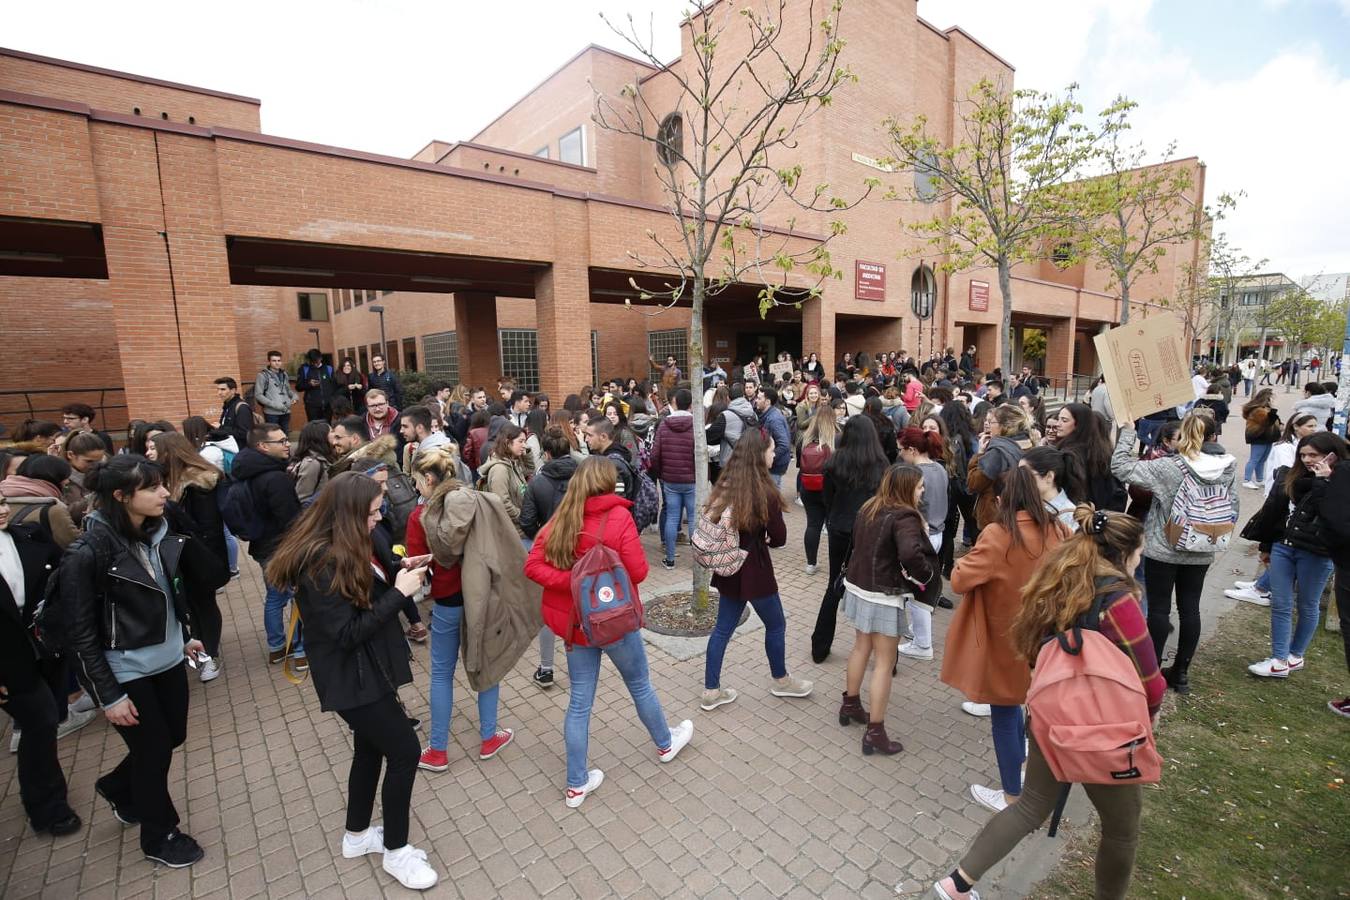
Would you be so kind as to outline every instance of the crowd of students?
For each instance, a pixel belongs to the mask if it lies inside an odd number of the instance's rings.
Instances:
[[[186,733],[189,667],[206,683],[224,674],[219,590],[238,574],[239,541],[263,571],[266,656],[297,681],[310,671],[322,708],[340,715],[354,735],[343,856],[382,854],[383,868],[408,888],[427,889],[438,879],[424,852],[409,843],[409,811],[416,771],[445,772],[457,668],[476,692],[482,760],[495,758],[515,737],[498,719],[501,679],[536,645],[535,685],[553,688],[557,638],[565,648],[570,691],[564,722],[565,805],[578,808],[605,778],[588,763],[589,726],[603,656],[619,670],[660,764],[672,762],[694,735],[692,720],[671,724],[658,697],[639,630],[600,639],[578,597],[590,589],[605,603],[634,601],[649,571],[640,531],[657,529],[665,568],[675,568],[681,543],[703,562],[707,534],[724,533],[734,561],[711,576],[719,600],[698,705],[709,713],[740,696],[722,677],[723,656],[747,605],[762,619],[771,696],[807,698],[815,686],[789,672],[788,629],[771,550],[787,543],[786,496],[804,507],[806,574],[819,575],[822,531],[827,539],[823,592],[808,649],[818,665],[831,655],[840,616],[855,632],[842,679],[841,725],[863,724],[862,754],[896,755],[905,749],[886,729],[886,711],[901,657],[921,665],[934,659],[933,615],[954,607],[938,677],[964,694],[963,711],[990,718],[999,786],[970,785],[970,798],[996,813],[951,874],[934,887],[943,898],[975,897],[971,884],[1052,812],[1057,786],[1054,755],[1030,737],[1026,710],[1040,644],[1087,619],[1130,659],[1154,716],[1165,687],[1190,692],[1205,576],[1238,522],[1237,461],[1215,441],[1221,427],[1207,378],[1194,403],[1115,428],[1104,384],[1049,416],[1034,373],[981,372],[973,348],[917,364],[905,353],[845,354],[831,377],[814,353],[772,378],[762,357],[727,372],[713,362],[689,380],[668,357],[657,382],[618,379],[568,395],[559,407],[502,379],[494,391],[443,384],[405,409],[397,376],[378,365],[370,379],[311,355],[292,383],[273,352],[249,400],[230,376],[217,379],[219,418],[130,422],[120,451],[84,405],[67,406],[61,424],[28,421],[0,451],[0,685],[16,730],[21,798],[34,829],[60,835],[79,830],[56,755],[56,740],[102,711],[127,744],[127,756],[95,785],[121,823],[138,826],[145,857],[168,866],[191,866],[205,852],[180,826],[168,789],[168,768]],[[1331,572],[1342,612],[1350,594],[1350,468],[1346,443],[1327,431],[1326,389],[1314,382],[1286,425],[1263,389],[1242,408],[1252,454],[1241,486],[1268,492],[1241,536],[1259,542],[1267,573],[1229,594],[1271,608],[1271,656],[1249,667],[1256,677],[1286,677],[1302,668]],[[1139,783],[1089,786],[1102,820],[1098,896],[1124,896],[1138,835]],[[430,723],[424,747],[397,696],[412,679],[408,643],[430,643]],[[701,507],[694,496],[696,427],[707,441],[710,495]],[[307,421],[292,444],[289,415],[303,396]],[[35,635],[44,629],[67,639],[59,655]],[[382,790],[384,824],[371,824],[375,791]],[[1162,668],[1176,605],[1177,647]],[[703,423],[693,419],[694,390],[703,391]],[[1350,698],[1330,702],[1333,713],[1350,716]],[[795,491],[783,488],[795,460]],[[962,603],[943,596],[945,578]]]

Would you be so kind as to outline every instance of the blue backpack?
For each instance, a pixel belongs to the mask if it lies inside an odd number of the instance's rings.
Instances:
[[[588,645],[596,647],[610,646],[643,626],[643,611],[640,598],[618,553],[603,543],[604,532],[609,518],[608,513],[602,523],[596,543],[583,554],[573,567],[571,573],[571,589],[574,602],[574,632],[580,628]]]

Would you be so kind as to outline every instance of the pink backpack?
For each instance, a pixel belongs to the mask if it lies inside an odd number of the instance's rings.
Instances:
[[[1073,626],[1071,633],[1058,633],[1044,643],[1038,653],[1026,703],[1035,740],[1057,781],[1067,784],[1159,783],[1162,763],[1156,747],[1144,688],[1132,660],[1097,629],[1101,610],[1123,595],[1116,593],[1108,597],[1098,594],[1090,611]]]

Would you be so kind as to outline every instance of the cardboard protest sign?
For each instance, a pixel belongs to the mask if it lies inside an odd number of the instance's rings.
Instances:
[[[1165,408],[1190,403],[1195,397],[1179,322],[1171,315],[1159,315],[1137,320],[1095,336],[1094,341],[1105,379],[1117,424],[1124,425]]]
[[[779,362],[771,363],[768,368],[771,378],[777,378],[781,377],[785,378],[790,377],[792,369],[792,362]]]

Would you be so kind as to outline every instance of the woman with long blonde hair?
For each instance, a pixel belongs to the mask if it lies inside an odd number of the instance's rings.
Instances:
[[[371,533],[381,519],[382,488],[372,477],[349,471],[334,476],[284,536],[266,566],[266,583],[295,590],[295,602],[305,622],[305,640],[312,677],[322,710],[335,712],[352,728],[354,749],[348,784],[348,806],[341,854],[350,859],[373,853],[383,854],[383,868],[406,887],[421,890],[435,885],[438,875],[426,862],[426,854],[408,843],[410,801],[421,749],[419,739],[396,694],[399,687],[412,681],[407,644],[397,614],[425,583],[427,565],[399,570],[391,586],[383,568],[376,564]],[[370,825],[382,765],[385,770],[382,793],[383,827]]]
[[[658,761],[671,762],[692,737],[694,725],[689,719],[670,729],[650,679],[648,662],[640,631],[634,631],[604,648],[589,646],[584,632],[575,624],[575,604],[571,590],[572,568],[585,552],[601,542],[618,555],[635,590],[650,571],[630,510],[633,503],[615,494],[618,473],[614,463],[604,456],[590,456],[579,465],[556,512],[538,533],[527,557],[525,574],[543,587],[542,610],[545,623],[566,643],[571,693],[564,726],[567,775],[565,797],[567,807],[576,808],[603,782],[603,771],[587,768],[590,718],[598,682],[602,654],[608,656],[623,678],[639,715],[656,748]]]
[[[805,510],[807,521],[803,538],[806,558],[806,574],[814,574],[817,570],[820,539],[828,511],[824,497],[824,465],[834,450],[839,435],[839,425],[831,411],[825,406],[822,416],[813,414],[807,421],[795,454],[799,476],[799,497]]]
[[[1131,576],[1143,551],[1143,529],[1137,520],[1122,513],[1098,511],[1081,504],[1074,513],[1081,530],[1051,551],[1024,586],[1020,608],[1007,635],[1013,649],[1024,663],[1034,662],[1045,639],[1074,627],[1102,596],[1098,630],[1132,660],[1144,689],[1150,714],[1155,717],[1166,691],[1138,601],[1139,589]],[[1055,780],[1031,729],[1025,779],[1021,798],[993,816],[978,834],[954,870],[934,885],[935,895],[946,900],[965,900],[977,897],[972,885],[1049,817],[1064,786]],[[1109,900],[1127,896],[1137,847],[1143,787],[1136,783],[1083,785],[1102,823],[1096,862],[1096,898]]]

